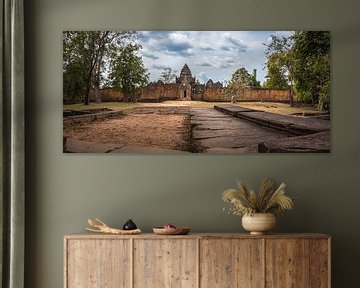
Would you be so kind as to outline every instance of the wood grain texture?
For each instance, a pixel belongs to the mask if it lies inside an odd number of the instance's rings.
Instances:
[[[286,240],[282,239],[277,240],[271,239],[266,239],[266,246],[265,264],[266,270],[266,288],[300,288],[309,287],[310,279],[310,253],[309,248],[310,241],[305,239],[290,239]]]
[[[175,287],[188,288],[255,288],[331,288],[331,240],[329,236],[321,234],[276,234],[256,236],[245,234],[205,234],[175,235],[169,236],[146,234],[129,236],[80,234],[64,236],[64,288],[71,288],[116,288],[171,288]]]
[[[197,241],[192,239],[175,239],[169,238],[166,239],[134,240],[134,271],[137,271],[134,275],[134,288],[152,288],[159,287],[180,288],[184,287],[189,288],[197,288]]]
[[[170,236],[172,240],[173,239],[207,239],[211,238],[218,239],[328,239],[331,237],[325,234],[313,233],[301,233],[277,234],[255,235],[251,235],[248,233],[191,233],[187,235],[173,235],[169,236],[165,235],[157,235],[153,233],[144,233],[137,235],[110,235],[106,234],[85,232],[85,233],[65,235],[65,239],[158,239],[169,239]]]
[[[264,286],[263,271],[263,249],[262,240],[258,239],[203,239],[200,245],[200,287],[227,288],[245,287],[248,288],[260,288]]]
[[[68,288],[127,288],[131,287],[131,257],[130,240],[71,240],[67,239],[67,270],[65,282],[65,287]]]
[[[323,239],[315,239],[310,241],[310,287],[313,288],[329,288],[328,283],[330,271],[330,265],[331,265],[329,257],[330,254],[328,241]]]

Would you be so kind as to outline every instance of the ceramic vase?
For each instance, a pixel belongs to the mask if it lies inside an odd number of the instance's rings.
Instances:
[[[275,228],[276,224],[276,218],[274,214],[270,213],[254,213],[256,214],[248,215],[243,215],[242,220],[242,225],[245,230],[249,231],[251,235],[262,235]]]

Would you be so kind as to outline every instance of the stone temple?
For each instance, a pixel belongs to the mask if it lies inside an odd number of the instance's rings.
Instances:
[[[161,102],[169,100],[220,102],[230,102],[232,94],[226,93],[226,89],[221,82],[213,82],[211,78],[205,83],[201,83],[193,76],[189,66],[185,63],[179,75],[173,83],[165,83],[160,80],[151,83],[144,87],[135,95],[132,98],[139,102]],[[290,90],[283,90],[260,88],[256,89],[249,89],[245,91],[240,91],[235,95],[238,101],[257,101],[280,102],[290,102]],[[121,91],[111,88],[101,89],[100,94],[102,102],[116,102],[123,101],[124,97],[123,93]],[[96,101],[94,91],[91,91],[90,96],[90,101]]]
[[[176,82],[179,86],[179,99],[182,100],[191,100],[192,96],[192,91],[195,85],[195,77],[192,77],[192,74],[190,69],[186,63],[185,64],[182,69],[179,77],[176,77]]]

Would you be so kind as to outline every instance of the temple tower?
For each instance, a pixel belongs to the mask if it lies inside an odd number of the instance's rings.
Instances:
[[[186,63],[185,64],[182,69],[180,75],[180,77],[176,77],[176,83],[179,84],[179,99],[182,100],[191,100],[192,88],[195,84],[195,77],[192,77],[192,74],[190,69]]]

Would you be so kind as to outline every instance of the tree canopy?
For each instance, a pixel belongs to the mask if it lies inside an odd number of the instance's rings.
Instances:
[[[232,75],[230,81],[228,82],[227,89],[226,89],[228,94],[229,93],[233,95],[237,94],[238,92],[239,91],[247,89],[257,88],[261,87],[260,82],[256,79],[257,75],[257,71],[258,70],[254,69],[252,74],[251,74],[243,67],[241,67],[236,70]]]
[[[73,101],[84,101],[84,104],[88,104],[90,89],[95,86],[99,86],[102,78],[100,74],[104,73],[106,63],[110,61],[111,57],[116,54],[113,52],[121,49],[136,39],[136,32],[121,32],[99,31],[67,31],[63,33],[63,56],[64,92],[64,101],[72,102]]]
[[[149,74],[147,70],[144,66],[142,58],[138,53],[141,48],[141,46],[137,44],[129,44],[122,49],[112,60],[110,64],[110,70],[109,79],[112,86],[113,87],[118,89],[124,93],[124,101],[135,100],[133,97],[137,89],[138,89],[146,85],[149,81]]]
[[[293,35],[286,37],[272,36],[271,40],[267,45],[267,50],[266,50],[268,74],[266,78],[265,86],[269,88],[285,88],[290,87],[290,89],[295,91],[296,97],[300,100],[306,103],[310,103],[322,110],[330,107],[330,31],[296,31]]]
[[[274,54],[270,56],[269,55],[267,63],[268,73],[266,77],[266,80],[263,86],[266,88],[281,89],[289,89],[290,87],[288,79],[284,65],[280,64],[282,60],[279,54]]]
[[[329,108],[330,104],[330,32],[326,31],[302,31],[294,33],[294,44],[292,48],[292,52],[294,60],[294,70],[293,68],[295,90],[299,96],[301,100],[317,105],[319,109],[324,109]]]
[[[257,80],[257,69],[253,69],[253,72],[250,77],[250,87],[253,88],[261,88],[261,84],[260,81]]]
[[[169,67],[165,67],[167,68],[163,68],[163,71],[160,76],[160,80],[166,84],[168,84],[174,82],[176,78],[176,75],[177,71]]]

